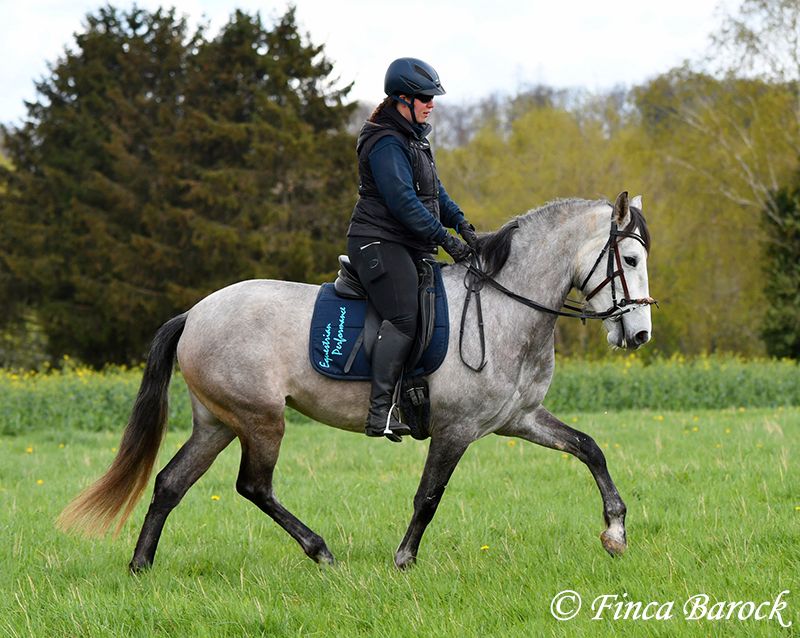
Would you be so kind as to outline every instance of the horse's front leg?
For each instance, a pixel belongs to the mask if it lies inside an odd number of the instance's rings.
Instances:
[[[591,437],[566,425],[540,406],[520,419],[500,429],[496,433],[505,436],[515,436],[549,448],[561,450],[575,456],[587,465],[598,486],[603,500],[604,516],[607,527],[600,536],[603,546],[610,555],[615,556],[621,555],[627,549],[627,542],[625,526],[626,507],[619,494],[615,485],[608,472],[604,455],[599,447]]]
[[[414,501],[414,513],[406,533],[395,554],[395,565],[402,570],[415,562],[420,542],[426,528],[434,516],[447,484],[455,468],[470,442],[444,434],[432,437],[422,477]]]

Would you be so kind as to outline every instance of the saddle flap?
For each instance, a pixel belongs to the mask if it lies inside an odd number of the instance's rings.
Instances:
[[[436,316],[436,295],[435,262],[426,259],[418,262],[418,273],[419,277],[418,292],[418,325],[415,340],[407,361],[407,369],[412,370],[418,366],[425,351],[430,344],[433,334]]]

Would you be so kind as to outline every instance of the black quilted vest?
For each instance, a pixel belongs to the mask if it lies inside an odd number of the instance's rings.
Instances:
[[[375,184],[368,158],[374,144],[386,135],[391,135],[401,141],[406,150],[411,163],[415,192],[425,208],[438,220],[440,216],[438,178],[430,144],[426,138],[431,129],[426,123],[419,133],[412,126],[395,108],[387,107],[374,122],[366,122],[362,128],[357,143],[359,178],[359,198],[354,208],[347,236],[375,237],[401,243],[421,252],[431,253],[436,252],[436,245],[431,238],[422,237],[406,226],[392,214]]]

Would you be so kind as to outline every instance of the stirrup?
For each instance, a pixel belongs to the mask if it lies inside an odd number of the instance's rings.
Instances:
[[[394,442],[402,442],[402,435],[411,435],[411,428],[406,424],[402,423],[399,419],[395,419],[395,429],[393,430],[390,426],[393,420],[392,415],[393,411],[397,408],[396,404],[392,404],[388,411],[384,428],[376,427],[370,428],[369,418],[365,427],[365,432],[367,436],[376,437],[385,437]]]
[[[396,403],[392,403],[392,404],[387,412],[387,416],[386,421],[385,428],[383,432],[384,436],[394,435],[397,436],[391,429],[390,427],[390,423],[392,419],[392,414],[396,407]],[[396,420],[400,423],[399,419]]]

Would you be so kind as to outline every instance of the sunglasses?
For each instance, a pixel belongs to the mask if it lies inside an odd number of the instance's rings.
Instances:
[[[416,94],[415,96],[414,94],[414,99],[426,104],[430,102],[434,99],[433,95],[420,94]]]

